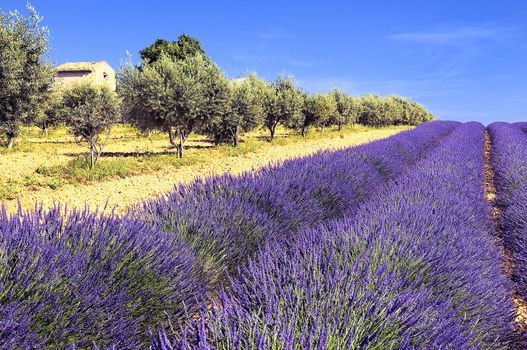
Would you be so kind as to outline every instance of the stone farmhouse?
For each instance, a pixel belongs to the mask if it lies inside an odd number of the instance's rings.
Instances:
[[[55,81],[56,84],[61,87],[67,88],[81,82],[92,82],[98,84],[105,84],[115,92],[116,86],[116,71],[105,61],[98,61],[96,62],[71,62],[60,65],[56,68],[57,75]]]

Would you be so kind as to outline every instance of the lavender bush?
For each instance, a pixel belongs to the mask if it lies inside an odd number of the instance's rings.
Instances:
[[[336,151],[321,152],[309,157],[287,161],[279,165],[271,165],[253,173],[246,173],[238,177],[227,175],[200,180],[188,185],[179,185],[173,192],[152,201],[146,202],[135,210],[135,215],[163,230],[186,240],[193,248],[207,272],[211,289],[224,279],[226,272],[234,272],[241,263],[251,256],[266,242],[277,240],[288,241],[302,228],[308,227],[352,214],[360,203],[377,191],[387,180],[402,173],[437,144],[460,123],[454,122],[433,122],[389,138],[357,147]]]
[[[228,272],[234,273],[246,260],[268,244],[293,244],[300,230],[355,213],[358,205],[381,188],[386,181],[402,173],[435,146],[459,124],[455,122],[433,122],[390,138],[363,146],[334,152],[323,152],[312,156],[267,167],[255,173],[246,173],[239,177],[225,175],[197,181],[191,185],[181,185],[171,194],[146,203],[124,217],[104,216],[86,211],[60,216],[61,209],[9,216],[3,211],[0,218],[0,348],[61,348],[73,344],[83,349],[95,341],[100,347],[137,348],[148,342],[146,329],[159,327],[160,322],[195,318],[197,305],[210,305],[200,299],[224,282]],[[352,277],[363,272],[359,268],[350,272]],[[137,215],[145,221],[134,220],[131,215]]]
[[[40,210],[35,213],[8,216],[4,209],[0,214],[0,349],[61,349],[75,342],[79,347],[90,346],[93,340],[104,346],[115,343],[122,348],[138,348],[147,341],[147,327],[181,315],[185,304],[194,304],[194,298],[204,293],[193,253],[184,243],[177,242],[173,235],[169,235],[128,217],[103,216],[86,210],[73,212],[62,217],[59,207],[48,212]]]
[[[163,331],[151,335],[153,349],[455,349],[506,349],[512,340],[513,318],[510,283],[501,269],[501,256],[495,245],[489,207],[483,195],[484,127],[478,123],[468,123],[456,129],[443,144],[422,161],[406,176],[397,178],[386,191],[359,207],[354,216],[299,233],[289,244],[269,244],[230,280],[230,288],[219,293],[201,313],[201,317],[190,320],[184,332],[168,335]]]
[[[494,171],[497,194],[497,204],[502,208],[502,214],[500,224],[504,244],[511,256],[511,266],[512,278],[515,283],[515,290],[523,300],[527,300],[527,136],[523,130],[527,129],[527,123],[517,123],[513,124],[503,123],[492,123],[488,128],[491,138],[493,149],[491,160]]]

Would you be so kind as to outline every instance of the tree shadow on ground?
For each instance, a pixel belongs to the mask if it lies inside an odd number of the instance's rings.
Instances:
[[[149,151],[139,152],[103,152],[100,157],[103,158],[117,158],[144,157],[148,157],[160,155],[176,155],[176,147],[172,146],[170,147],[166,147],[164,151],[156,152]],[[213,145],[188,145],[190,146],[185,146],[185,150],[196,149],[210,149],[214,147]],[[85,152],[73,152],[71,153],[65,153],[62,155],[69,157],[77,157],[88,154]]]

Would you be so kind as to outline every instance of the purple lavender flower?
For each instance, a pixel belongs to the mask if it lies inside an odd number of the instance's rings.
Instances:
[[[506,349],[512,339],[513,317],[510,282],[501,268],[501,254],[497,248],[483,187],[484,139],[485,128],[479,123],[468,123],[459,127],[438,147],[406,174],[395,178],[371,200],[364,203],[345,219],[330,221],[324,225],[300,231],[286,243],[272,240],[229,280],[228,287],[211,299],[212,308],[203,310],[200,319],[187,321],[186,333],[172,334],[171,338],[176,347],[185,343],[185,349],[201,349],[194,340],[197,334],[207,334],[208,345],[216,349],[229,349],[238,343],[242,349],[341,349],[378,348],[411,349]]]

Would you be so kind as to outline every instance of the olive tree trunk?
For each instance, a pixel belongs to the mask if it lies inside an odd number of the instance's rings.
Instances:
[[[170,126],[167,130],[167,132],[169,136],[170,144],[174,146],[176,146],[177,145],[175,141],[173,132],[171,127]]]
[[[95,166],[96,160],[96,150],[95,145],[96,144],[92,143],[90,145],[90,169],[93,170]]]
[[[7,148],[11,148],[9,149],[13,148],[14,142],[14,136],[10,136],[10,134],[8,137]]]
[[[236,127],[234,135],[234,145],[236,148],[239,144],[239,126],[236,126]]]
[[[179,139],[179,143],[177,146],[177,153],[179,158],[182,158],[183,156],[184,145],[185,137],[183,130],[179,129],[178,128]]]
[[[270,133],[270,137],[271,141],[274,140],[275,136],[276,126],[276,124],[273,124],[270,128],[269,126]]]

